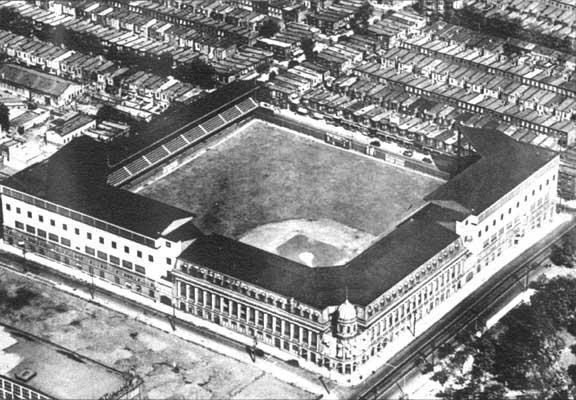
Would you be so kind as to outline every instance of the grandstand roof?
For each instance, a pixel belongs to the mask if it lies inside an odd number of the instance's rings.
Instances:
[[[459,237],[448,227],[455,218],[461,218],[457,212],[431,204],[425,207],[400,225],[393,231],[378,241],[363,253],[344,266],[320,268],[311,268],[279,256],[216,234],[199,238],[181,254],[180,258],[198,265],[202,265],[227,275],[275,292],[319,309],[339,304],[345,299],[345,289],[348,288],[348,298],[355,304],[366,305],[374,300]]]
[[[459,205],[473,215],[478,215],[488,208],[495,202],[513,189],[556,156],[555,152],[531,145],[527,143],[519,142],[495,130],[462,127],[462,133],[481,156],[480,160],[470,166],[427,196],[425,200],[451,201]]]
[[[175,220],[193,217],[190,213],[172,206],[120,189],[106,185],[108,171],[107,160],[107,145],[82,135],[65,146],[46,161],[32,165],[2,182],[6,186],[91,216],[151,238],[158,238],[165,229]],[[186,233],[194,233],[194,237],[200,233],[188,229]],[[178,237],[182,237],[182,230],[178,230]]]

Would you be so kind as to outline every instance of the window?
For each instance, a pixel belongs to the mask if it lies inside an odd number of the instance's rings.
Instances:
[[[98,251],[97,253],[97,257],[103,260],[107,260],[108,258],[107,254],[101,251]]]
[[[55,226],[55,222],[52,218],[50,221],[50,225],[53,226]]]
[[[128,254],[130,253],[130,250],[128,246],[124,246],[124,251],[127,255]]]
[[[44,219],[42,215],[38,215],[38,218],[39,222],[44,222]]]
[[[135,270],[136,272],[141,274],[145,274],[145,268],[139,265],[135,265]]]
[[[75,233],[76,235],[80,235],[80,230],[77,228],[75,228]]]
[[[171,243],[168,241],[166,241],[166,247],[170,248],[171,247]]]
[[[137,256],[138,258],[142,258],[142,253],[139,249],[137,252]]]
[[[61,244],[63,244],[65,246],[70,247],[71,243],[69,239],[63,238],[61,238]]]
[[[6,208],[9,212],[11,209],[11,205],[10,204],[6,204]]]
[[[133,264],[131,262],[124,260],[122,261],[122,265],[124,268],[131,269],[133,268]]]
[[[35,228],[29,225],[26,225],[26,230],[28,233],[35,234]]]
[[[112,248],[115,249],[117,248],[117,243],[114,241],[112,241],[111,244]]]
[[[100,244],[104,244],[105,242],[104,243],[104,238],[103,237],[99,237],[99,242]]]
[[[90,255],[95,255],[95,250],[93,248],[86,246],[85,248],[85,252]]]
[[[18,221],[16,221],[15,224],[16,228],[23,230],[24,230],[24,224]]]
[[[49,236],[49,240],[57,242],[59,241],[59,237],[57,235],[50,233],[49,232],[48,238]]]
[[[67,231],[67,224],[63,224],[62,226],[63,230]]]
[[[28,218],[32,218],[32,212],[28,211],[27,214]]]
[[[148,258],[150,262],[153,262],[154,261],[154,257],[151,255],[149,255]]]
[[[47,234],[46,231],[39,229],[37,230],[37,234],[39,237],[46,238]]]
[[[89,232],[87,232],[87,239],[91,240],[92,238],[92,234]]]
[[[120,262],[119,258],[114,256],[110,255],[109,259],[112,264],[119,265],[120,263]]]
[[[16,209],[17,214],[20,214],[21,212],[21,210],[18,206]]]
[[[170,258],[166,258],[166,261],[169,266],[170,264],[171,266],[172,262]]]

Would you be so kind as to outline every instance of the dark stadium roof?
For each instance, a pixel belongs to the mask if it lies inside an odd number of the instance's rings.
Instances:
[[[199,238],[181,254],[180,258],[198,265],[206,266],[222,273],[275,292],[320,309],[343,302],[347,286],[349,301],[365,306],[459,237],[441,223],[460,215],[452,211],[430,203],[345,266],[318,268],[311,268],[276,255],[228,238],[215,234]]]
[[[425,200],[453,201],[461,206],[473,215],[478,215],[507,193],[526,179],[556,156],[555,152],[517,141],[495,130],[479,129],[462,127],[462,133],[481,156],[480,160],[470,166],[427,196]]]
[[[200,238],[182,253],[181,258],[264,288],[320,309],[343,302],[347,288],[349,301],[359,305],[367,305],[458,238],[454,230],[455,221],[461,221],[472,212],[480,213],[519,184],[554,157],[555,153],[516,141],[501,133],[493,130],[463,128],[464,135],[480,154],[480,159],[428,196],[425,200],[442,200],[447,207],[433,203],[429,203],[344,266],[320,268],[311,268],[239,242],[217,235],[211,235]]]
[[[152,238],[158,238],[163,230],[174,220],[192,217],[190,213],[172,206],[120,189],[105,184],[108,170],[106,163],[106,145],[88,137],[82,136],[74,140],[47,160],[29,167],[2,182],[2,184],[9,187],[125,228]]]

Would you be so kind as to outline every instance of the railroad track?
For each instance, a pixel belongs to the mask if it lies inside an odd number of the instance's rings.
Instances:
[[[462,301],[460,306],[452,310],[426,332],[422,334],[420,340],[407,347],[396,356],[381,370],[383,374],[371,388],[362,392],[357,398],[363,400],[389,399],[389,392],[401,378],[409,373],[416,367],[416,363],[419,358],[431,356],[437,345],[453,339],[458,331],[469,328],[472,324],[486,316],[492,308],[525,285],[517,286],[532,269],[534,265],[542,262],[548,257],[550,247],[560,241],[563,235],[575,227],[571,223],[562,229],[555,237],[534,253],[525,253],[513,261],[517,265],[509,270],[501,270],[475,292]]]

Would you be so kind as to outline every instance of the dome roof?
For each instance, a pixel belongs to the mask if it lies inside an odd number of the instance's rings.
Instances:
[[[338,307],[338,319],[341,320],[348,321],[356,319],[356,311],[354,306],[346,299],[346,301]]]

